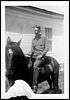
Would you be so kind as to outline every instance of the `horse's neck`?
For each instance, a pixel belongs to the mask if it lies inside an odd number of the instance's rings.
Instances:
[[[18,51],[18,53],[19,55],[24,57],[25,59],[26,57],[21,48],[19,46]]]

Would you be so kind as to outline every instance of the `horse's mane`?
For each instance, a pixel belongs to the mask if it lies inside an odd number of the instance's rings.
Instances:
[[[16,51],[17,55],[23,56],[25,59],[26,57],[22,50],[20,46],[17,46],[13,49]]]

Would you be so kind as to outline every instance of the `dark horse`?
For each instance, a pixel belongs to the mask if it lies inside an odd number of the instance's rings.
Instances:
[[[10,37],[8,37],[7,42],[5,53],[6,59],[6,78],[7,76],[9,83],[12,85],[13,84],[15,80],[20,79],[21,79],[29,83],[30,87],[32,85],[32,81],[33,77],[32,79],[33,68],[31,66],[29,69],[29,66],[28,68],[29,58],[25,56],[20,47],[20,44],[21,40],[17,42],[15,42],[11,41]],[[46,80],[48,81],[50,88],[50,89],[54,88],[56,90],[60,87],[58,86],[59,72],[59,63],[53,58],[49,56],[46,56],[44,61],[39,70],[38,84],[39,83],[40,83]]]
[[[12,42],[9,36],[7,39],[7,44],[5,50],[5,55],[6,69],[6,73],[5,74],[8,82],[5,83],[7,83],[6,86],[9,82],[9,85],[13,85],[15,80],[21,79],[29,83],[29,76],[30,70],[29,70],[27,65],[28,61],[27,57],[25,56],[20,47],[20,44],[21,40],[17,42]],[[7,89],[6,90],[7,92]]]

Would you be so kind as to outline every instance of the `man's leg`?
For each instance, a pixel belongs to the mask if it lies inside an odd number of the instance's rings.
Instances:
[[[33,87],[34,89],[37,88],[37,82],[39,74],[38,67],[38,65],[39,67],[42,62],[42,60],[40,60],[36,59],[34,63],[33,70]]]

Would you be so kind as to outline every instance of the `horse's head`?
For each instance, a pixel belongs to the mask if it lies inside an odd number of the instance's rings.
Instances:
[[[21,40],[17,42],[16,42],[11,41],[11,39],[9,36],[7,39],[6,52],[9,59],[12,59],[14,55],[16,55],[20,53],[20,55],[22,51],[21,50],[20,46]]]

